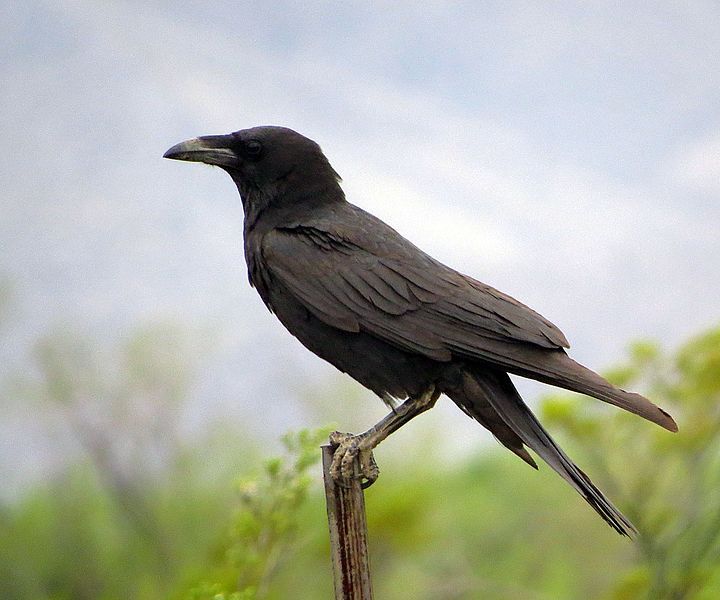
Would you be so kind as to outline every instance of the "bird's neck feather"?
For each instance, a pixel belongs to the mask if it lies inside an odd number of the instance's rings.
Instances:
[[[301,186],[293,183],[292,177],[260,188],[236,182],[242,199],[246,231],[254,229],[262,221],[267,221],[267,225],[271,227],[281,226],[285,220],[296,221],[299,214],[308,214],[321,207],[331,204],[345,202],[345,196],[337,179],[319,181],[315,184],[304,181]]]

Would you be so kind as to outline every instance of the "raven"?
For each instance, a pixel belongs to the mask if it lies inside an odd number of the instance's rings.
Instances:
[[[223,135],[197,137],[172,146],[163,157],[219,166],[229,174],[239,190],[244,211],[244,249],[250,284],[256,288],[266,306],[304,346],[381,397],[392,410],[379,423],[359,436],[335,432],[330,439],[336,447],[331,474],[341,482],[359,476],[367,487],[379,476],[371,451],[385,438],[415,416],[432,407],[442,392],[493,434],[502,444],[536,469],[529,447],[567,481],[618,533],[631,536],[636,530],[551,438],[520,397],[508,374],[523,376],[588,395],[630,411],[669,430],[678,431],[673,418],[641,395],[621,390],[567,356],[568,340],[556,326],[519,301],[432,258],[377,218],[345,200],[339,176],[315,142],[290,129],[276,126],[260,126]],[[354,472],[357,457],[360,473]]]

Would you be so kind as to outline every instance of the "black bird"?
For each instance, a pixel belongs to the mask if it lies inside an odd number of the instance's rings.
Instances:
[[[502,444],[537,469],[527,445],[578,491],[611,527],[627,536],[636,530],[551,438],[520,397],[507,373],[511,373],[586,394],[623,408],[674,432],[678,429],[672,417],[640,395],[621,390],[570,358],[564,350],[570,346],[562,332],[545,318],[504,293],[448,267],[429,256],[381,220],[346,201],[338,175],[315,142],[290,129],[266,125],[223,135],[198,137],[172,146],[163,157],[219,166],[231,176],[240,193],[244,211],[244,248],[250,282],[269,309],[304,346],[371,390],[393,408],[389,415],[362,435],[334,434],[331,441],[338,445],[332,471],[339,480],[354,477],[353,462],[359,456],[365,486],[377,479],[378,471],[371,453],[378,443],[416,415],[432,407],[441,392],[447,395],[467,414],[489,429]]]

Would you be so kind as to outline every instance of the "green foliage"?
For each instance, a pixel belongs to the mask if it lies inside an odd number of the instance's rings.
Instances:
[[[601,405],[592,407],[581,396],[564,394],[545,399],[543,406],[545,421],[552,427],[561,428],[570,442],[583,450],[584,463],[600,487],[607,490],[641,531],[633,566],[619,581],[615,589],[616,598],[676,598],[720,596],[720,414],[720,331],[719,327],[689,341],[673,356],[666,355],[657,345],[645,342],[632,345],[628,364],[612,371],[609,376],[616,384],[644,390],[657,403],[673,414],[679,424],[680,434],[672,435],[657,428],[651,428],[635,417]]]
[[[24,599],[115,599],[242,600],[332,597],[332,578],[321,475],[314,466],[326,432],[287,435],[282,456],[268,459],[248,438],[248,432],[224,429],[190,443],[177,436],[175,417],[197,366],[196,343],[168,325],[138,332],[117,350],[101,355],[74,339],[56,335],[40,344],[36,356],[38,378],[25,386],[39,407],[50,406],[65,418],[84,452],[75,464],[0,507],[0,597]],[[608,374],[617,384],[643,392],[674,415],[681,429],[676,436],[610,406],[572,394],[557,394],[542,401],[542,420],[576,461],[636,524],[642,535],[636,544],[618,536],[547,467],[536,472],[498,446],[479,446],[449,461],[438,456],[427,438],[405,432],[382,443],[376,455],[383,472],[378,483],[366,491],[372,573],[376,597],[396,600],[692,598],[720,598],[720,328],[689,341],[671,356],[652,343],[634,343],[628,361]]]
[[[254,452],[236,442],[242,435],[225,436],[223,430],[187,446],[178,432],[176,415],[186,393],[197,358],[193,349],[200,344],[189,331],[167,324],[139,329],[115,348],[102,348],[67,331],[47,335],[37,343],[34,353],[34,377],[15,378],[8,400],[32,406],[38,416],[48,415],[55,444],[76,449],[77,458],[16,500],[0,505],[0,598],[100,599],[105,598],[164,598],[188,572],[204,568],[207,548],[222,526],[224,511],[230,500],[227,480],[241,469],[235,456],[253,460]],[[217,463],[227,465],[225,469],[211,469],[201,451],[210,452]]]
[[[238,504],[230,531],[216,552],[217,562],[213,567],[212,583],[205,581],[193,588],[187,598],[191,600],[253,600],[267,597],[271,582],[290,550],[299,526],[299,510],[306,499],[312,480],[306,471],[320,459],[319,445],[328,438],[330,428],[312,432],[303,430],[296,434],[287,434],[282,440],[289,456],[266,459],[261,476],[241,479],[238,483]]]

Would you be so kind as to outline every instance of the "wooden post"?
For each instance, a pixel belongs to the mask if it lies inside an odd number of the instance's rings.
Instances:
[[[335,449],[329,445],[322,445],[323,470],[334,579],[335,600],[372,600],[372,595],[367,544],[367,529],[363,491],[359,479],[354,479],[348,488],[337,484],[329,472]]]

